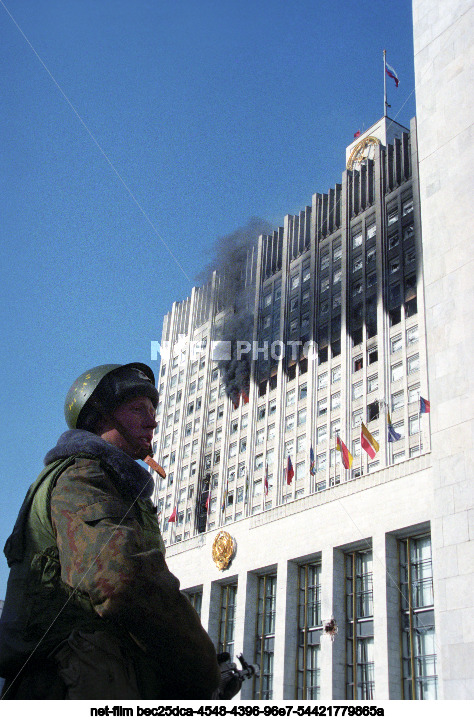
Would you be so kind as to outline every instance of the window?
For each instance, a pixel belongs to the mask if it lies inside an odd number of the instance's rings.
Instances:
[[[261,420],[265,418],[266,410],[265,404],[261,406],[259,406],[257,412],[257,420]]]
[[[401,350],[402,348],[402,338],[401,334],[399,334],[391,339],[390,343],[391,351],[392,354],[397,352]]]
[[[195,419],[194,424],[194,432],[196,432],[199,430],[200,426],[201,419],[199,417]]]
[[[299,298],[297,297],[290,299],[290,312],[292,312],[298,309],[299,303]]]
[[[406,338],[407,346],[411,345],[417,342],[419,337],[418,330],[418,326],[414,326],[406,330]]]
[[[413,238],[414,234],[414,228],[413,224],[408,224],[410,225],[406,225],[403,229],[403,241],[406,242]]]
[[[342,272],[341,268],[340,268],[333,270],[333,281],[332,279],[333,284],[340,282],[342,274]]]
[[[230,429],[230,433],[232,434],[237,432],[239,427],[239,423],[238,420],[233,420],[231,423]]]
[[[395,382],[403,378],[403,363],[400,362],[391,366],[391,382]]]
[[[213,437],[214,435],[213,431],[211,431],[206,434],[206,447],[208,447],[212,446],[213,442]]]
[[[331,438],[335,438],[340,432],[340,428],[341,428],[339,419],[335,419],[337,420],[332,421],[330,427],[330,436]]]
[[[293,452],[294,447],[294,443],[293,439],[289,439],[291,440],[286,441],[285,446],[285,457],[292,454]]]
[[[366,225],[366,240],[372,239],[372,238],[376,237],[376,225],[374,221],[373,223]]]
[[[318,376],[318,389],[322,389],[327,387],[328,383],[328,374],[329,373],[325,372]]]
[[[327,459],[327,455],[325,451],[324,453],[318,454],[316,458],[316,471],[319,472],[323,471],[326,469]]]
[[[263,467],[263,453],[262,453],[255,456],[255,470],[257,470]]]
[[[326,276],[326,277],[321,278],[320,283],[320,292],[323,293],[329,289],[329,277]]]
[[[399,242],[399,237],[398,233],[395,233],[390,236],[388,240],[389,248],[390,250],[398,246]]]
[[[405,452],[403,451],[396,453],[393,456],[393,463],[398,463],[403,461],[405,457]]]
[[[419,369],[419,356],[420,355],[416,354],[411,356],[407,359],[407,368],[408,374],[410,374],[418,371]]]
[[[295,390],[293,389],[289,391],[287,391],[286,396],[286,406],[294,404],[295,400]]]
[[[340,308],[341,304],[341,295],[342,294],[338,293],[334,295],[333,294],[332,307],[334,310]]]
[[[376,273],[375,271],[367,274],[366,281],[366,285],[367,287],[371,287],[375,285],[376,284],[377,276],[376,278]]]
[[[391,405],[392,411],[393,411],[402,407],[403,407],[404,403],[404,395],[403,391],[400,392],[392,394],[391,401]]]
[[[229,449],[229,457],[231,458],[236,456],[237,454],[237,442],[234,442],[230,444]]]
[[[326,415],[327,414],[328,404],[327,398],[318,401],[317,412],[318,412],[318,416]]]
[[[240,441],[240,448],[239,452],[241,453],[245,453],[247,445],[247,439],[245,438],[241,438]]]
[[[358,428],[360,425],[362,421],[362,417],[363,413],[362,409],[361,409],[354,411],[352,414],[352,428]]]
[[[289,431],[294,429],[295,425],[295,416],[296,415],[292,414],[286,417],[285,427],[286,431]]]
[[[276,413],[277,405],[276,400],[271,400],[269,403],[269,413],[268,411],[269,416],[270,416]]]
[[[409,417],[409,435],[413,435],[419,433],[419,415],[414,415]]]
[[[299,453],[304,451],[306,447],[306,436],[307,435],[303,434],[299,436],[298,435],[297,442],[296,452]]]
[[[342,255],[342,246],[343,245],[339,244],[333,246],[333,262],[335,262],[341,259]]]
[[[321,564],[311,563],[300,567],[298,573],[298,633],[296,694],[295,699],[320,699],[320,641],[322,633],[321,606]]]
[[[373,700],[374,690],[374,658],[373,635],[373,595],[372,572],[372,551],[357,551],[346,554],[345,562],[346,570],[345,578],[346,600],[346,699],[363,700]]]
[[[196,473],[197,468],[197,464],[195,461],[190,464],[190,477],[194,476]]]
[[[331,395],[331,410],[334,410],[339,408],[341,404],[341,392],[337,392]]]
[[[255,681],[253,699],[269,700],[273,698],[273,665],[275,630],[276,580],[276,574],[266,574],[258,577],[257,621],[256,626],[255,651],[255,659],[260,668],[260,676]]]
[[[256,441],[256,445],[258,445],[263,444],[265,435],[265,430],[266,429],[262,428],[256,431],[256,437],[255,435]]]
[[[268,426],[267,433],[267,440],[270,441],[274,439],[275,437],[275,424],[272,424]]]
[[[379,418],[379,403],[377,399],[371,403],[367,405],[367,422],[369,423]],[[376,432],[373,432],[374,439],[376,436]]]
[[[419,402],[420,386],[421,385],[417,384],[408,388],[408,404],[412,403]]]
[[[398,219],[398,210],[399,209],[396,208],[392,209],[388,209],[388,215],[387,222],[388,226],[391,226],[397,223]]]
[[[413,198],[411,198],[403,201],[402,208],[402,216],[405,216],[412,212],[413,212]]]
[[[328,268],[329,266],[329,251],[328,251],[321,255],[320,260],[320,270],[322,271]]]
[[[291,290],[293,290],[297,288],[299,286],[300,280],[299,274],[291,276],[290,285]]]
[[[358,281],[352,284],[352,295],[355,297],[360,294],[361,294],[363,289],[363,285],[361,281]]]
[[[331,382],[334,383],[340,381],[341,377],[341,366],[337,366],[337,367],[332,369],[331,374]]]
[[[245,471],[246,469],[245,462],[240,462],[238,466],[237,475],[239,478],[244,477],[245,477]]]
[[[378,361],[378,349],[376,348],[369,348],[367,351],[368,359],[368,363],[369,365],[374,363]]]
[[[237,595],[237,583],[231,583],[221,587],[219,622],[218,653],[228,652],[232,660],[234,655],[234,641],[235,619],[235,614]]]
[[[297,420],[298,426],[300,426],[306,423],[306,416],[307,418],[306,408],[303,408],[298,411],[298,416]]]
[[[218,368],[214,368],[211,373],[211,382],[213,382],[217,380],[219,376],[219,372]]]
[[[360,382],[354,383],[352,386],[352,399],[355,400],[362,397],[363,395],[363,383],[361,380]]]
[[[192,381],[190,384],[189,389],[189,393],[190,395],[194,393],[196,390],[196,381]]]
[[[202,389],[203,385],[203,376],[200,376],[198,380],[197,390]]]
[[[398,258],[394,258],[389,261],[389,274],[393,274],[398,272],[400,268],[400,262]]]
[[[212,402],[216,400],[217,396],[217,388],[212,388],[209,395],[209,402]]]
[[[362,269],[362,264],[363,266],[362,260],[362,256],[360,255],[356,257],[353,260],[352,268],[353,272],[356,272]]]
[[[410,537],[399,541],[400,575],[400,590],[402,654],[403,698],[411,700],[437,700],[437,681],[434,610],[431,540],[429,535],[418,537]]]
[[[356,372],[362,369],[363,367],[363,356],[357,356],[353,361],[353,371]]]
[[[362,245],[362,233],[360,230],[355,232],[355,233],[352,237],[352,245],[353,249],[354,249]]]
[[[307,384],[305,381],[305,383],[299,385],[299,391],[298,400],[300,401],[306,398],[307,396]]]
[[[201,613],[202,601],[202,592],[200,589],[199,591],[189,592],[185,592],[185,594],[189,600],[191,604],[196,611],[200,617]]]
[[[194,411],[194,401],[193,401],[189,403],[187,407],[187,414],[189,415],[193,413]]]
[[[262,304],[264,308],[267,307],[271,306],[272,300],[272,295],[270,291],[269,293],[267,293],[263,296],[263,300]]]
[[[378,375],[374,375],[367,378],[367,393],[375,392],[378,388]]]
[[[213,410],[209,411],[208,416],[208,425],[212,425],[215,422],[216,412],[214,408]]]
[[[224,413],[224,406],[222,405],[218,407],[217,412],[217,418],[220,419],[223,417]]]

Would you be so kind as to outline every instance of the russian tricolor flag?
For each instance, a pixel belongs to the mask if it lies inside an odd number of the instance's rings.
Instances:
[[[397,88],[398,88],[399,84],[399,79],[397,74],[394,68],[392,67],[387,63],[386,64],[386,71],[387,75],[393,79]]]
[[[430,413],[430,401],[425,399],[424,398],[420,396],[420,414],[426,413]]]
[[[289,486],[292,482],[294,475],[294,471],[290,456],[288,456],[287,469],[286,473],[287,479],[287,483]]]

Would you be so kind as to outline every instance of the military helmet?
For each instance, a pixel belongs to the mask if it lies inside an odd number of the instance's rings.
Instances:
[[[102,411],[111,411],[127,399],[134,396],[143,395],[149,397],[156,408],[158,401],[158,392],[155,386],[155,380],[153,372],[148,366],[142,363],[131,363],[127,364],[106,364],[95,367],[81,374],[72,385],[66,396],[64,411],[67,424],[70,429],[85,429],[90,430],[100,416]]]

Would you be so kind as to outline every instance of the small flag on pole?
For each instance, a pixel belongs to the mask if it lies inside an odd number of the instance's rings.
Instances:
[[[378,443],[363,423],[361,425],[361,444],[362,448],[366,451],[370,458],[373,459],[379,450],[379,445]]]
[[[286,472],[287,485],[291,485],[294,475],[294,471],[290,456],[288,455],[287,467]]]
[[[209,512],[210,500],[210,493],[208,496],[205,505],[207,514]]]
[[[311,444],[310,451],[310,473],[311,475],[315,475],[316,471],[315,470],[315,464],[314,451],[312,446]]]
[[[360,130],[357,130],[354,134],[354,139],[357,139],[360,135],[361,134]]]
[[[388,438],[388,442],[395,442],[401,439],[401,434],[397,433],[394,428],[391,422],[390,415],[387,411],[387,424]]]
[[[341,458],[343,465],[345,469],[350,469],[352,465],[353,457],[345,445],[342,441],[339,436],[337,436],[336,443],[336,450],[339,450],[341,454]]]
[[[386,71],[387,75],[393,79],[397,88],[398,88],[399,84],[399,79],[397,74],[394,68],[392,67],[387,63],[386,64]]]
[[[420,414],[426,413],[430,413],[430,401],[420,396]]]
[[[177,507],[175,507],[172,512],[169,518],[169,523],[176,522],[177,520]]]
[[[268,494],[268,465],[267,465],[265,470],[264,485],[264,491],[266,497]]]

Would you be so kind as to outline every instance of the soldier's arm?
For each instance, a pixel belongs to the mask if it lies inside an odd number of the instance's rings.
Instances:
[[[185,596],[180,592],[178,579],[169,571],[161,550],[147,548],[145,538],[132,510],[117,493],[110,479],[97,462],[87,459],[77,459],[75,463],[61,475],[52,494],[51,507],[53,525],[56,532],[60,557],[62,580],[73,588],[78,588],[89,596],[96,612],[105,619],[114,621],[127,630],[147,651],[165,677],[175,698],[209,698],[219,683],[219,673],[214,646],[201,624],[198,616]]]

